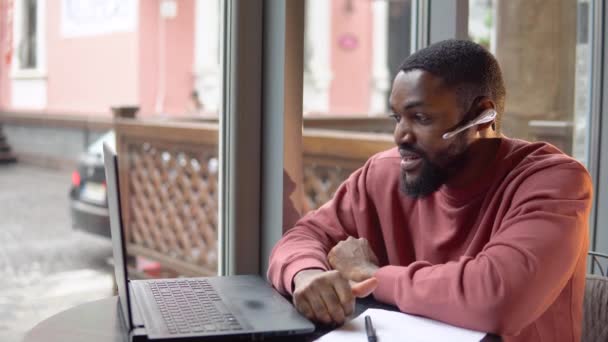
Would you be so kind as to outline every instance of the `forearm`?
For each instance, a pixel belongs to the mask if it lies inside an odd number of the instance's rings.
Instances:
[[[335,243],[331,236],[306,226],[297,226],[286,233],[286,234],[277,244],[271,253],[268,272],[267,276],[272,285],[278,290],[285,294],[291,294],[293,290],[292,285],[293,277],[301,270],[314,268],[324,270],[332,269],[327,260],[327,253]]]
[[[406,267],[392,266],[383,267],[375,273],[380,285],[374,293],[376,299],[396,305],[402,311],[427,317],[455,325],[476,330],[507,335],[516,334],[535,320],[551,305],[569,281],[577,263],[584,254],[585,244],[578,240],[578,247],[558,249],[562,257],[556,256],[555,260],[541,259],[517,252],[500,254],[505,251],[491,251],[487,254],[483,253],[475,258],[463,257],[457,261],[444,264],[434,265],[421,261],[415,262]]]
[[[374,212],[369,210],[374,205],[369,203],[366,186],[366,176],[370,161],[365,166],[354,172],[338,189],[331,200],[318,209],[309,213],[297,222],[295,227],[287,231],[275,247],[271,255],[268,273],[268,278],[275,288],[284,293],[292,293],[291,283],[296,273],[302,269],[315,268],[326,270],[331,269],[327,257],[328,252],[339,242],[350,236],[358,237],[358,228],[361,224],[364,228],[372,219]]]
[[[512,328],[503,326],[503,322],[512,321],[502,313],[507,313],[511,310],[507,307],[511,302],[505,288],[491,278],[484,288],[480,286],[474,289],[469,285],[474,282],[480,283],[482,277],[463,277],[465,266],[470,260],[461,262],[438,265],[431,265],[426,262],[416,262],[406,267],[392,266],[384,266],[374,274],[380,283],[374,294],[375,298],[380,301],[396,305],[401,311],[430,318],[458,326],[481,331],[499,333]]]

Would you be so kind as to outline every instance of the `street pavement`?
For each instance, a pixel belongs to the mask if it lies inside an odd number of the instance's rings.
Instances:
[[[0,342],[21,342],[27,331],[41,321],[57,313],[82,303],[107,297],[112,295],[112,270],[107,261],[112,254],[110,240],[71,229],[68,194],[70,182],[70,173],[17,164],[0,165]]]

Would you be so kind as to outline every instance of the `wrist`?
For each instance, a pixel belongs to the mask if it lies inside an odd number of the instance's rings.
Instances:
[[[325,272],[323,269],[317,268],[310,268],[308,269],[304,269],[300,271],[297,272],[294,276],[292,282],[292,291],[293,289],[294,291],[298,284],[302,282],[306,279],[315,275],[318,274]]]

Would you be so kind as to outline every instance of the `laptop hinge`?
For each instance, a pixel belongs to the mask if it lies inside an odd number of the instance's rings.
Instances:
[[[133,329],[142,328],[146,327],[145,326],[143,318],[141,314],[140,308],[137,300],[135,299],[136,297],[134,293],[133,287],[131,282],[129,280],[128,285],[131,301],[131,311],[133,323]]]

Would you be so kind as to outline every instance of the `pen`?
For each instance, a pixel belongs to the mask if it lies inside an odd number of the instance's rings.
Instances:
[[[377,338],[375,332],[370,316],[365,315],[365,325],[368,342],[376,342],[377,340]]]

